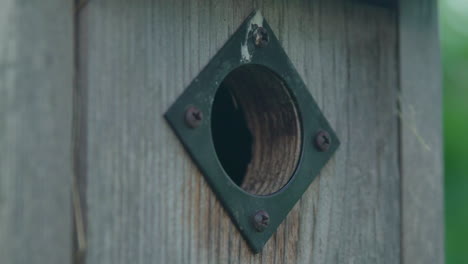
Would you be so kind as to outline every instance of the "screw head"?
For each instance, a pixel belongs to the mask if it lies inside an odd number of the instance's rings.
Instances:
[[[269,37],[268,32],[265,28],[261,27],[259,27],[255,29],[254,34],[255,45],[261,48],[267,46],[269,42]]]
[[[262,232],[266,229],[269,224],[270,218],[269,214],[265,211],[264,210],[260,210],[256,212],[253,217],[253,223],[254,227],[258,232]]]
[[[331,144],[331,138],[328,132],[324,130],[321,130],[317,132],[315,136],[315,145],[318,150],[322,152],[324,152],[328,150]]]
[[[199,126],[202,123],[203,119],[203,114],[201,110],[194,106],[189,106],[186,111],[185,114],[185,120],[187,125],[191,128],[195,128]]]

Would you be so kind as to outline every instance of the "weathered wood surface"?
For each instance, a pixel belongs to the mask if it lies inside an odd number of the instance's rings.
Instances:
[[[81,139],[86,148],[81,177],[86,177],[84,186],[87,229],[86,264],[125,263],[398,263],[400,259],[400,205],[398,95],[397,13],[395,9],[378,7],[347,0],[227,1],[98,0],[89,2],[82,10],[79,19],[79,70],[80,88],[86,96],[86,136]],[[164,120],[162,115],[171,104],[255,7],[261,10],[342,141],[342,145],[332,161],[327,165],[260,254],[253,255],[179,142]]]
[[[70,196],[72,173],[72,151],[71,146],[73,67],[73,18],[72,11],[73,1],[65,0],[25,1],[1,0],[0,9],[0,262],[7,264],[45,263],[52,264],[70,263],[72,246],[71,205]]]
[[[401,103],[401,153],[402,193],[402,239],[403,263],[444,263],[444,212],[443,208],[442,119],[442,94],[441,67],[439,47],[437,9],[437,0],[401,0],[400,5],[400,53],[401,63],[400,67]]]

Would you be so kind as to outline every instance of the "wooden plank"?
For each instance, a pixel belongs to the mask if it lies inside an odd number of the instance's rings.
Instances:
[[[400,182],[398,162],[398,124],[396,104],[398,95],[397,32],[396,10],[344,0],[219,1],[145,0],[138,1],[102,0],[89,2],[80,15],[80,57],[79,68],[80,88],[87,92],[87,136],[82,140],[86,147],[86,195],[88,248],[86,255],[86,264],[127,263],[398,263],[400,259]],[[163,114],[171,104],[255,7],[261,10],[342,141],[342,145],[334,158],[315,181],[259,255],[252,254],[214,195],[163,118]]]
[[[72,175],[71,138],[72,114],[73,60],[73,28],[72,1],[56,0],[30,1],[1,0],[0,7],[0,171],[0,262],[10,264],[43,263],[58,264],[69,263],[71,259],[71,210],[70,191]]]
[[[442,123],[442,89],[438,29],[437,4],[435,0],[412,0],[410,1],[400,1],[400,39],[401,131],[401,160],[402,182],[402,237],[403,263],[444,263],[443,200]]]

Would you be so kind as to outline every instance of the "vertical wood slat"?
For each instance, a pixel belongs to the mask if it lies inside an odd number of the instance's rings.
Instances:
[[[79,68],[80,88],[87,91],[87,135],[82,144],[86,144],[86,194],[88,250],[86,256],[86,264],[131,263],[398,263],[400,259],[400,182],[398,166],[398,136],[397,95],[398,79],[396,10],[344,0],[293,0],[275,1],[141,0],[135,1],[113,0],[90,1],[80,13],[80,57]],[[164,112],[254,8],[259,8],[268,20],[288,54],[343,143],[333,160],[328,164],[265,247],[262,254],[253,255],[177,139],[163,119]]]
[[[400,78],[401,94],[400,98],[401,118],[401,154],[402,194],[402,262],[414,264],[423,263],[444,263],[444,228],[443,191],[442,97],[441,65],[439,48],[437,4],[437,0],[400,0]]]
[[[7,264],[45,263],[52,264],[62,264],[71,262],[71,208],[70,194],[72,174],[71,128],[72,124],[73,52],[73,0],[20,1],[12,0],[0,0],[0,262]]]

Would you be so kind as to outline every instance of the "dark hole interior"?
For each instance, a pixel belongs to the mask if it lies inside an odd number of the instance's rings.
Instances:
[[[224,169],[235,183],[240,186],[242,183],[246,173],[248,164],[250,163],[252,156],[252,136],[248,128],[243,111],[236,102],[236,99],[231,92],[228,85],[223,82],[218,89],[213,105],[212,118],[212,130],[213,139],[218,157]]]
[[[233,70],[221,83],[216,93],[212,108],[211,123],[213,141],[218,158],[228,176],[239,186],[250,193],[260,195],[267,195],[275,192],[282,188],[289,180],[295,171],[300,157],[301,139],[301,127],[299,115],[293,99],[283,81],[274,73],[265,67],[257,65],[246,65]]]

